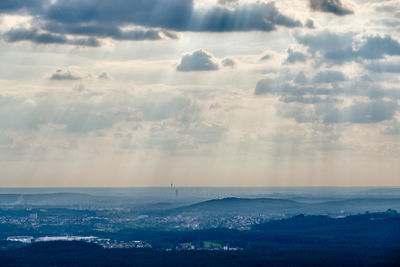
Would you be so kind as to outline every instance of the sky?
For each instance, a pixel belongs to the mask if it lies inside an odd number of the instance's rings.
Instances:
[[[400,186],[400,3],[396,0],[283,0],[279,1],[225,0],[1,0],[0,8],[0,187],[111,186],[168,186],[172,182],[177,186]]]

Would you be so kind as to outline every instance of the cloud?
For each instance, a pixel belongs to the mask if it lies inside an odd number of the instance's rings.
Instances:
[[[346,81],[347,79],[343,73],[339,71],[333,71],[327,70],[329,71],[321,71],[316,74],[313,79],[313,82],[318,83],[330,83]]]
[[[237,5],[239,2],[239,0],[219,0],[216,2],[220,5],[224,5],[223,6],[225,5],[228,6]]]
[[[111,79],[111,77],[107,72],[103,72],[99,74],[98,77],[100,79],[105,79],[106,80]]]
[[[150,29],[151,30],[140,30],[122,31],[118,34],[114,36],[109,36],[116,40],[127,40],[134,41],[153,40],[174,39],[178,39],[178,37],[176,34],[169,32]]]
[[[236,1],[224,0],[215,5],[208,5],[200,7],[196,7],[193,0],[133,0],[129,1],[123,0],[108,1],[98,0],[88,0],[83,4],[78,0],[63,1],[37,0],[27,1],[17,0],[13,1],[5,0],[0,3],[0,13],[11,13],[32,15],[35,19],[30,22],[33,30],[21,29],[14,29],[2,37],[8,42],[29,41],[40,44],[65,44],[96,47],[101,45],[97,38],[110,38],[120,41],[148,41],[179,39],[175,31],[206,32],[275,31],[279,27],[295,28],[303,26],[300,21],[284,14],[276,7],[274,2],[264,3],[259,2],[240,4]],[[79,36],[87,38],[69,39],[65,36]]]
[[[83,4],[80,0],[60,1],[39,0],[25,1],[19,0],[13,1],[5,0],[0,3],[0,13],[25,13],[35,17],[33,26],[38,27],[40,31],[47,31],[47,39],[51,38],[55,39],[51,43],[67,44],[64,35],[76,35],[97,38],[111,38],[117,40],[131,40],[135,41],[148,40],[177,39],[177,35],[170,31],[215,32],[256,31],[274,31],[279,26],[291,28],[303,26],[300,21],[284,14],[276,7],[274,2],[262,3],[234,4],[238,1],[225,0],[216,5],[196,8],[193,0],[133,0],[129,1],[123,0],[108,1],[98,0],[88,0]],[[127,26],[135,26],[140,28],[131,30],[122,30]],[[35,41],[38,37],[31,37],[27,40]],[[61,39],[55,40],[57,36]]]
[[[77,92],[82,92],[86,90],[85,86],[83,86],[85,85],[81,83],[79,84],[74,86],[73,90]]]
[[[192,118],[191,116],[197,113],[197,108],[193,102],[189,98],[181,96],[176,96],[160,95],[159,97],[155,96],[154,95],[155,99],[148,101],[146,100],[142,102],[137,104],[140,115],[143,120],[150,121],[161,121],[171,117],[175,117],[178,120],[183,124],[190,123]]]
[[[301,62],[305,62],[307,59],[307,55],[299,51],[296,51],[290,48],[287,50],[288,55],[285,61],[287,63],[294,64],[292,63]]]
[[[69,25],[77,25],[91,23],[97,26],[106,26],[104,25],[119,26],[133,24],[151,28],[156,27],[179,30],[187,25],[193,13],[193,0],[146,0],[148,1],[134,0],[129,1],[123,0],[116,0],[112,2],[99,0],[88,0],[83,4],[78,0],[71,0],[69,1],[57,1],[47,9],[43,11],[42,17],[46,20],[52,22],[57,22]]]
[[[315,27],[315,22],[311,19],[307,19],[306,23],[305,24],[306,27],[310,29],[314,29]]]
[[[352,123],[375,123],[387,120],[391,120],[395,114],[399,107],[396,102],[392,101],[373,101],[371,102],[359,102],[347,107],[339,108],[331,108],[322,107],[316,109],[316,114],[321,113],[324,123],[343,123],[347,122]]]
[[[237,5],[234,9],[230,9],[218,6],[212,6],[205,8],[195,9],[192,0],[149,0],[145,2],[138,0],[127,1],[121,0],[117,0],[112,2],[104,1],[85,1],[85,5],[81,5],[81,1],[74,0],[72,1],[58,1],[50,7],[44,16],[47,20],[69,24],[96,23],[100,25],[113,23],[118,26],[126,24],[133,24],[145,27],[165,29],[179,31],[207,31],[214,32],[237,31],[249,31],[253,30],[268,31],[275,30],[275,25],[289,27],[298,27],[302,25],[299,21],[282,14],[275,6],[276,5],[272,2],[266,4],[260,3]]]
[[[190,125],[196,121],[196,116],[200,112],[196,104],[190,98],[166,93],[152,93],[147,97],[143,97],[127,93],[110,92],[97,96],[96,100],[90,97],[90,93],[85,90],[82,94],[77,95],[73,92],[58,93],[51,93],[41,96],[37,96],[33,99],[28,99],[23,97],[0,95],[0,130],[37,130],[43,125],[50,124],[63,125],[66,132],[75,133],[83,133],[110,128],[121,122],[134,121],[157,122],[161,122],[172,118],[174,122],[180,125]]]
[[[261,61],[265,61],[270,59],[271,57],[271,55],[267,54],[263,55],[259,60]]]
[[[94,23],[77,24],[73,23],[69,24],[57,22],[49,22],[44,25],[44,29],[50,32],[54,32],[60,34],[66,34],[84,36],[90,36],[100,38],[111,38],[115,40],[128,41],[141,41],[148,40],[152,41],[174,39],[178,39],[178,36],[174,33],[165,30],[153,29],[141,29],[121,30],[117,25],[109,24],[105,25],[101,25]]]
[[[311,9],[315,11],[327,12],[330,13],[334,14],[338,16],[342,16],[351,14],[355,13],[350,9],[346,7],[342,4],[340,0],[309,0],[309,4]]]
[[[218,142],[221,138],[228,130],[227,128],[216,124],[209,125],[205,125],[201,124],[193,128],[187,128],[183,129],[178,133],[185,135],[190,136],[195,139],[195,142],[199,144],[209,144]]]
[[[36,29],[25,29],[22,28],[18,29],[13,29],[3,34],[2,37],[6,42],[12,43],[24,41],[30,41],[36,44],[65,44],[81,46],[96,47],[100,46],[100,42],[96,39],[92,37],[88,38],[79,38],[69,39],[62,35],[45,32],[41,32]]]
[[[380,3],[373,6],[375,6],[375,10],[379,12],[391,13],[395,13],[400,10],[399,4],[395,2],[397,1],[381,1],[387,3]]]
[[[388,124],[385,128],[383,132],[384,134],[391,135],[400,135],[400,122],[396,120],[388,122]]]
[[[378,62],[370,63],[365,66],[366,69],[373,72],[381,73],[385,72],[392,73],[400,73],[400,63],[396,62],[389,62],[383,61],[385,62]]]
[[[12,136],[5,134],[1,132],[0,133],[0,148],[4,146],[11,146],[13,144],[13,140]]]
[[[356,55],[363,58],[370,59],[376,59],[383,58],[384,55],[400,55],[400,43],[389,35],[385,35],[384,37],[377,35],[373,36],[369,36],[365,37],[365,40],[362,46],[356,51]]]
[[[69,71],[65,71],[58,69],[60,70],[58,70],[50,76],[49,80],[56,81],[69,81],[80,80],[81,78],[81,77],[75,74],[73,74]]]
[[[46,142],[46,149],[76,149],[70,138],[78,139],[100,135],[104,138],[112,138],[121,145],[113,146],[117,149],[130,150],[134,149],[141,150],[152,149],[175,153],[207,153],[211,144],[219,142],[229,129],[220,122],[215,122],[202,113],[202,108],[207,106],[189,96],[184,96],[179,90],[155,91],[149,92],[144,90],[140,92],[117,90],[109,90],[103,93],[93,91],[89,88],[79,94],[69,91],[53,91],[43,94],[33,94],[32,99],[21,96],[0,95],[0,150],[7,151],[18,147],[18,140],[13,140],[1,134],[10,132],[27,133],[34,137],[42,135],[42,129],[56,131],[56,138],[50,142]],[[59,137],[67,142],[58,142]],[[122,138],[119,140],[115,140],[117,136]],[[20,152],[27,151],[28,148]]]
[[[78,38],[70,40],[68,40],[66,44],[81,46],[93,47],[97,47],[101,46],[101,44],[96,38],[90,37],[88,38]]]
[[[336,104],[341,102],[334,99],[326,98],[323,102],[321,98],[311,99],[310,102],[293,101],[301,104],[287,104],[284,106],[279,106],[278,113],[282,117],[295,119],[299,123],[319,122],[327,124],[349,123],[358,124],[378,123],[383,121],[392,120],[399,107],[397,103],[392,101],[381,101],[357,102],[345,107],[337,107]],[[302,104],[313,104],[306,107]]]
[[[294,36],[297,42],[307,47],[310,54],[318,56],[320,53],[324,60],[335,61],[338,63],[354,59],[353,45],[353,41],[354,33],[350,32],[344,33],[335,33],[328,30],[322,30],[314,33],[304,34],[304,35],[297,32],[294,33]]]
[[[334,98],[327,97],[311,96],[306,97],[304,96],[288,96],[280,98],[280,101],[286,103],[297,103],[308,104],[327,103],[341,103],[342,101],[338,99]]]
[[[283,106],[278,106],[277,113],[281,116],[285,118],[295,119],[297,123],[307,123],[312,122],[317,120],[312,109],[308,108],[306,108],[302,105],[287,105]]]
[[[229,58],[226,58],[222,60],[222,65],[225,67],[233,67],[237,64],[236,63],[233,59]]]
[[[181,72],[200,71],[215,71],[219,69],[219,66],[214,57],[206,51],[200,49],[191,53],[186,54],[182,56],[180,64],[178,65],[176,69]]]
[[[32,0],[28,1],[22,0],[3,0],[1,1],[0,2],[0,14],[3,13],[14,13],[24,11],[34,12],[35,11],[42,8],[45,4],[49,2],[48,0]]]
[[[264,79],[258,81],[254,93],[256,95],[266,95],[289,96],[294,96],[317,95],[328,95],[343,94],[343,91],[329,89],[322,87],[317,87],[293,85],[285,80],[277,79],[272,79],[268,78]]]
[[[308,77],[305,75],[303,71],[300,71],[295,77],[293,81],[298,84],[301,85],[307,84],[309,81]]]
[[[281,26],[290,28],[301,27],[302,23],[298,20],[292,18],[281,13],[276,7],[274,2],[267,3],[257,3],[238,5],[234,10],[221,7],[214,7],[207,9],[195,11],[192,18],[191,22],[187,25],[186,30],[189,31],[223,32],[246,31],[275,31],[277,26]]]
[[[352,97],[356,96],[365,97],[374,100],[389,98],[393,100],[397,100],[400,99],[400,90],[393,88],[383,88],[371,81],[365,81],[365,77],[349,80],[343,73],[330,70],[318,72],[310,82],[309,78],[302,72],[288,76],[286,75],[282,77],[261,79],[257,83],[254,92],[256,96],[264,95],[283,96],[333,96]],[[330,87],[326,87],[329,83]]]
[[[274,94],[279,94],[290,93],[291,91],[292,90],[285,89],[279,81],[272,79],[266,78],[268,79],[263,79],[258,81],[254,92],[255,95]]]
[[[315,33],[302,35],[296,32],[295,31],[294,36],[297,42],[307,47],[309,52],[317,58],[321,56],[323,60],[338,64],[359,59],[378,59],[382,58],[386,55],[400,55],[400,43],[388,35],[383,36],[377,35],[364,35],[360,40],[356,40],[356,34],[351,32],[341,33],[335,33],[328,30],[323,30]]]
[[[112,116],[105,114],[100,113],[95,110],[93,106],[81,106],[77,105],[76,107],[77,109],[72,112],[64,113],[60,119],[55,119],[53,122],[66,125],[66,129],[70,132],[77,133],[83,133],[112,127],[117,121]]]

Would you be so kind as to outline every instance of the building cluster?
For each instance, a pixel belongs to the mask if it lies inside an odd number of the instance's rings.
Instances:
[[[187,243],[183,243],[175,247],[175,250],[182,251],[200,250],[215,251],[232,251],[243,250],[243,248],[238,247],[229,245],[229,244],[222,245],[218,243],[203,241],[205,242]]]
[[[42,237],[24,236],[9,236],[6,240],[8,241],[25,243],[26,244],[41,242],[60,241],[79,241],[98,244],[104,248],[152,248],[151,244],[147,242],[139,240],[131,241],[126,241],[114,240],[106,238],[100,238],[93,236],[46,236]]]

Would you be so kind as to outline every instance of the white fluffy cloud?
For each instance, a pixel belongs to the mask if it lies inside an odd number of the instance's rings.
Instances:
[[[206,51],[200,49],[191,53],[186,54],[182,56],[180,63],[177,67],[177,71],[183,72],[198,71],[215,71],[219,69],[219,66],[215,59],[213,55],[212,55]]]

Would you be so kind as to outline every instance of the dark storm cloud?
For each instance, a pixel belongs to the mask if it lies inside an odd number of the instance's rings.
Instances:
[[[36,26],[47,32],[49,38],[59,36],[60,40],[52,40],[60,44],[67,43],[62,40],[64,34],[90,36],[96,38],[103,38],[108,37],[117,40],[131,40],[135,41],[148,40],[177,39],[177,35],[170,31],[215,32],[256,31],[274,31],[279,26],[291,28],[303,26],[300,21],[285,15],[277,9],[274,2],[266,3],[258,3],[237,5],[233,8],[229,8],[219,5],[203,8],[194,8],[193,0],[116,0],[112,1],[106,0],[59,0],[55,2],[35,0],[31,1],[14,0],[16,1],[5,0],[0,2],[0,13],[26,13],[35,17]],[[124,27],[133,25],[145,28],[126,31],[120,30]],[[35,37],[30,39],[35,42]]]
[[[32,42],[36,44],[67,44],[81,46],[97,47],[100,46],[100,42],[96,39],[92,37],[88,38],[79,38],[69,39],[62,35],[44,32],[40,32],[36,29],[13,29],[3,34],[3,39],[8,42],[12,43],[24,41],[28,41]]]
[[[176,39],[179,37],[175,34],[164,30],[148,29],[140,29],[126,30],[124,31],[120,29],[115,25],[101,25],[93,23],[84,25],[78,24],[49,23],[48,23],[43,27],[48,31],[63,34],[90,36],[105,38],[111,38],[117,40],[128,40],[132,41],[153,40],[172,39]]]
[[[198,50],[192,53],[183,55],[183,56],[180,63],[177,67],[177,71],[181,72],[202,71],[214,71],[219,69],[218,65],[215,61],[212,55],[207,52],[203,50]]]
[[[37,30],[33,29],[12,29],[4,34],[3,37],[7,42],[31,41],[35,43],[47,44],[51,43],[60,44],[64,44],[68,41],[67,40],[64,36],[47,33],[39,33]]]
[[[157,27],[175,29],[182,29],[183,26],[187,25],[192,15],[193,9],[193,0],[116,0],[112,1],[106,0],[88,0],[84,1],[76,0],[68,0],[70,1],[61,0],[52,5],[44,11],[43,17],[48,20],[67,24],[88,23],[97,23],[101,25],[107,24],[118,25],[134,24],[149,27]]]
[[[84,2],[76,0],[70,1],[58,1],[48,9],[44,15],[45,19],[55,22],[60,22],[65,24],[92,23],[121,25],[132,24],[154,28],[160,28],[179,31],[204,31],[215,32],[238,31],[249,31],[253,30],[268,31],[275,30],[275,26],[296,27],[301,26],[301,22],[282,14],[275,6],[273,2],[265,4],[261,3],[239,5],[234,10],[218,6],[196,10],[193,5],[193,1],[187,0],[135,0],[131,1],[121,0],[112,1],[98,0],[89,0]]]
[[[3,13],[12,13],[23,12],[25,11],[30,13],[35,12],[41,10],[44,6],[50,2],[49,0],[1,0],[0,3],[0,14]]]
[[[400,55],[400,43],[388,35],[383,36],[377,35],[372,36],[372,35],[363,36],[361,40],[361,44],[357,47],[354,46],[354,42],[355,34],[351,32],[343,33],[334,33],[327,30],[323,30],[313,34],[307,34],[303,35],[296,33],[294,35],[295,39],[301,44],[307,47],[310,53],[314,55],[321,54],[324,60],[332,63],[341,64],[348,61],[359,59],[378,59],[382,58],[386,55]]]
[[[340,0],[309,0],[309,4],[311,9],[315,11],[318,11],[331,13],[336,15],[341,16],[352,14],[354,13],[352,10],[346,7],[342,4]]]

